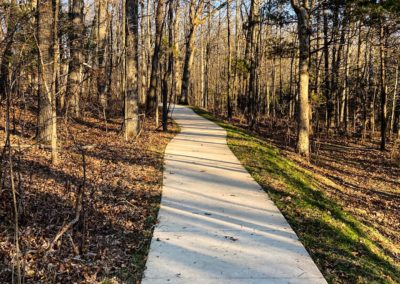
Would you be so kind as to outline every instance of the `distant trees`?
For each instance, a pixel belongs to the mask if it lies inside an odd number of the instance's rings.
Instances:
[[[37,102],[37,144],[51,151],[52,162],[56,163],[60,141],[57,141],[60,125],[60,118],[82,119],[89,110],[103,120],[106,130],[109,117],[121,114],[124,118],[122,127],[124,140],[132,140],[140,133],[139,117],[152,116],[156,110],[161,88],[161,66],[164,54],[168,54],[168,47],[162,42],[166,32],[165,9],[170,2],[157,1],[153,12],[153,2],[147,1],[126,0],[120,1],[97,0],[92,4],[84,0],[73,0],[65,2],[41,0],[20,2],[15,0],[8,0],[0,3],[0,63],[0,79],[1,107],[8,96],[13,108],[21,98],[27,99],[34,98]],[[178,55],[182,45],[180,41],[181,33],[179,28],[181,24],[178,19],[180,1],[172,1],[172,24],[173,45],[171,75],[167,80],[174,80],[174,93],[180,92],[180,59]]]
[[[93,5],[85,0],[72,0],[68,2],[7,0],[0,5],[1,21],[0,38],[0,90],[3,104],[7,91],[14,98],[23,95],[38,101],[37,143],[52,150],[54,162],[57,152],[57,118],[81,119],[89,110],[101,118],[106,129],[110,115],[124,115],[123,127],[124,139],[131,140],[140,132],[139,119],[157,114],[157,105],[162,95],[164,124],[171,102],[201,105],[217,113],[246,120],[249,126],[255,128],[262,123],[275,124],[283,120],[288,128],[296,122],[297,150],[301,155],[309,156],[311,136],[331,135],[356,136],[362,139],[373,138],[380,132],[380,147],[383,151],[400,133],[399,70],[399,2],[395,0],[375,1],[307,1],[287,0],[265,1],[256,0],[214,1],[192,0],[148,1],[126,0],[122,1],[96,0]]]
[[[231,117],[244,117],[251,128],[268,120],[273,125],[279,120],[297,123],[297,152],[305,156],[309,155],[311,144],[309,136],[332,135],[359,137],[363,139],[374,138],[380,133],[380,149],[386,149],[387,143],[397,139],[400,109],[398,81],[399,27],[399,1],[290,1],[286,0],[268,1],[238,1],[233,4],[231,0],[224,8],[211,17],[211,28],[206,21],[203,28],[198,30],[192,44],[186,43],[186,52],[194,47],[194,66],[188,82],[187,93],[189,103],[203,105],[214,112]],[[189,5],[187,16],[187,36],[191,30]],[[230,17],[235,14],[235,25],[231,25]],[[202,13],[208,15],[208,2]],[[205,57],[202,50],[203,43],[206,48]],[[204,76],[206,84],[200,84]],[[185,102],[186,95],[180,99]]]

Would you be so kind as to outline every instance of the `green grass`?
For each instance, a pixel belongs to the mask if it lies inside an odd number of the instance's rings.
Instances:
[[[279,150],[261,139],[250,135],[244,130],[218,120],[202,109],[194,108],[197,113],[225,128],[229,147],[257,182],[262,186],[284,215],[322,272],[329,283],[400,283],[400,270],[399,261],[394,259],[394,254],[399,255],[399,248],[375,230],[365,225],[350,214],[344,211],[338,202],[325,195],[319,179],[312,173],[306,170],[282,155]]]

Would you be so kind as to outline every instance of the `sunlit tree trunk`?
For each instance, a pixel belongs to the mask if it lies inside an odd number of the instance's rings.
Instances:
[[[196,8],[195,1],[191,0],[190,4],[189,27],[187,36],[186,41],[186,47],[185,56],[183,64],[182,82],[182,86],[180,98],[180,103],[187,105],[188,103],[188,96],[190,80],[190,76],[192,71],[194,52],[195,35],[197,28],[198,24],[196,22]]]
[[[174,6],[175,16],[173,22],[173,34],[174,32],[173,39],[173,75],[172,73],[173,79],[172,77],[173,83],[174,101],[178,100],[177,99],[177,96],[180,95],[181,91],[181,77],[180,72],[181,68],[180,59],[179,36],[179,22],[181,11],[179,7],[179,1],[175,0],[177,1],[174,1]]]
[[[326,131],[329,132],[332,103],[331,100],[331,94],[330,75],[329,77],[330,72],[329,70],[330,62],[329,64],[330,59],[329,46],[328,13],[329,13],[327,7],[324,7],[323,14],[323,30],[324,38],[323,42],[324,46],[323,45],[324,55],[324,78],[323,91],[325,98],[326,102],[325,111],[325,115]]]
[[[298,25],[299,47],[299,73],[300,77],[299,86],[299,96],[298,127],[297,148],[297,152],[301,155],[308,157],[310,155],[309,148],[309,76],[310,44],[311,27],[308,1],[291,0],[292,6],[296,12]]]
[[[133,139],[138,134],[138,70],[139,66],[138,57],[138,39],[139,31],[138,27],[139,23],[138,18],[138,12],[139,4],[138,0],[126,0],[126,52],[125,57],[126,55],[126,88],[124,106],[124,135],[126,141]]]
[[[99,100],[101,106],[103,111],[103,115],[105,116],[105,111],[107,107],[107,82],[106,69],[107,55],[106,51],[107,41],[108,19],[108,0],[97,0],[97,48],[97,65],[99,72],[97,79],[97,89]]]
[[[390,122],[390,132],[394,134],[395,118],[396,109],[397,97],[398,86],[399,76],[399,61],[396,62],[395,80],[393,93],[392,106]]]
[[[82,36],[84,32],[83,15],[83,10],[84,6],[82,0],[72,0],[72,5],[69,17],[71,25],[70,42],[70,54],[71,58],[69,62],[69,71],[67,87],[67,111],[74,116],[80,116],[80,110],[79,103],[82,89],[81,84],[81,70],[83,61],[83,57],[82,53],[83,49],[82,40]]]
[[[227,19],[227,47],[228,51],[227,68],[227,89],[226,87],[227,95],[227,107],[228,119],[232,118],[232,100],[231,96],[232,96],[231,92],[232,88],[231,83],[232,63],[232,59],[231,52],[232,54],[231,39],[231,31],[230,2],[231,1],[227,0],[227,15],[226,13]]]
[[[140,103],[144,104],[146,100],[147,84],[147,64],[146,43],[146,27],[147,17],[145,7],[145,1],[143,0],[140,2],[141,12],[140,28],[141,32],[141,46],[140,67],[140,97]]]

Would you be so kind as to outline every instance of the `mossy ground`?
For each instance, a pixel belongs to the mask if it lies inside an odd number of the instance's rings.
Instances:
[[[284,215],[326,278],[330,283],[400,283],[400,269],[399,260],[395,258],[399,253],[399,248],[373,228],[367,226],[342,208],[339,201],[326,195],[320,180],[312,173],[282,155],[280,150],[257,137],[250,135],[244,130],[216,119],[210,114],[201,109],[193,108],[197,113],[223,127],[227,132],[227,141],[230,148],[253,177],[266,191]]]

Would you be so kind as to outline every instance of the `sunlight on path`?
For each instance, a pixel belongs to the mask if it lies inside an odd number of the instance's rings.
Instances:
[[[159,215],[159,223],[155,229],[147,263],[147,269],[142,283],[311,283],[326,283],[322,275],[283,216],[267,195],[246,171],[227,146],[225,130],[196,114],[190,109],[177,105],[173,117],[183,130],[171,141],[166,150],[163,193]]]

